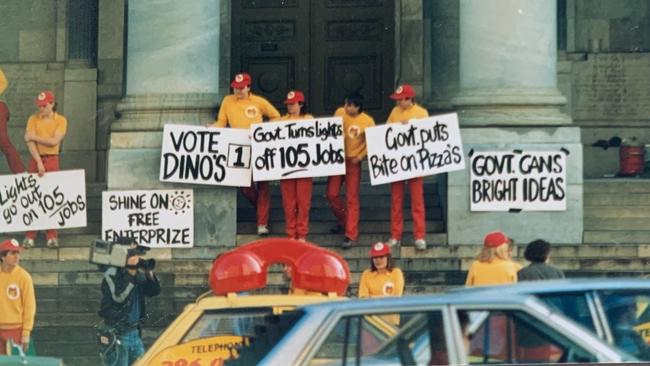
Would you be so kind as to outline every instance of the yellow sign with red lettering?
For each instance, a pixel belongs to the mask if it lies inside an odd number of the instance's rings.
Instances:
[[[224,361],[238,356],[237,348],[244,345],[248,345],[249,341],[247,337],[227,335],[229,336],[216,336],[207,338],[203,338],[194,340],[167,348],[156,355],[148,365],[157,366],[222,366]]]

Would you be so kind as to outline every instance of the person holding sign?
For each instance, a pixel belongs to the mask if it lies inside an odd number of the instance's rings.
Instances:
[[[402,270],[394,266],[390,246],[380,242],[373,244],[369,253],[371,260],[371,268],[364,270],[360,279],[358,297],[365,298],[395,296],[402,296],[404,289],[404,276]],[[399,315],[395,314],[386,315],[386,320],[394,324],[399,324]]]
[[[29,273],[19,265],[21,248],[18,242],[14,239],[9,239],[0,243],[0,339],[0,355],[5,354],[7,342],[12,339],[15,344],[20,344],[25,352],[29,349],[30,335],[33,328],[36,310],[35,294],[32,279]]]
[[[339,225],[331,231],[337,233],[345,231],[345,238],[342,244],[342,248],[348,248],[354,245],[358,238],[359,230],[358,230],[360,206],[359,201],[359,190],[361,178],[361,163],[367,153],[365,135],[365,129],[375,125],[374,119],[363,111],[363,98],[360,94],[356,93],[346,97],[344,106],[337,109],[335,113],[335,117],[342,117],[343,121],[345,154],[346,158],[346,175],[328,176],[326,195],[332,210],[337,219]],[[345,182],[346,191],[345,202],[340,198],[340,188]]]
[[[423,177],[418,177],[407,180],[391,183],[391,237],[387,244],[392,247],[400,244],[403,230],[403,213],[402,209],[403,203],[405,182],[409,185],[411,200],[411,209],[416,250],[422,250],[426,249],[426,244],[425,209],[423,187]],[[412,119],[419,119],[428,117],[427,110],[415,103],[414,98],[416,95],[414,88],[408,84],[404,84],[397,87],[394,93],[390,95],[390,98],[396,101],[396,105],[391,112],[386,123],[399,123],[406,124]]]
[[[10,116],[10,112],[6,104],[2,101],[0,101],[0,151],[2,151],[5,156],[11,172],[15,174],[24,172],[25,168],[20,156],[15,147],[9,138],[7,127]],[[1,96],[8,86],[8,82],[5,75],[0,68],[0,94]]]
[[[67,119],[63,116],[55,112],[55,97],[52,91],[47,90],[38,94],[35,103],[39,110],[39,112],[31,116],[28,121],[25,133],[25,138],[31,157],[28,168],[28,172],[33,173],[38,173],[39,176],[43,176],[45,172],[59,171],[59,160],[60,144],[66,134],[67,128]],[[58,234],[56,230],[52,229],[47,231],[46,236],[47,240],[46,245],[49,248],[58,248]],[[26,232],[26,236],[23,242],[23,247],[27,249],[33,247],[37,233],[34,231]]]
[[[294,179],[285,179],[280,181],[280,185],[285,216],[286,232],[289,238],[305,241],[308,233],[309,219],[312,191],[312,178],[298,178]],[[284,104],[286,104],[288,113],[281,118],[288,121],[314,118],[309,114],[301,114],[304,107],[304,94],[300,91],[295,90],[288,93]]]
[[[509,244],[512,240],[500,231],[489,232],[485,237],[483,248],[470,267],[466,280],[466,287],[497,285],[513,283],[517,282],[517,272],[521,267],[512,261],[509,251]]]
[[[280,114],[275,107],[264,98],[251,93],[251,78],[249,74],[245,73],[238,73],[230,83],[234,93],[225,97],[222,101],[218,115],[213,127],[225,127],[228,125],[232,128],[249,129],[252,124],[263,122],[263,117],[273,120],[280,118]],[[256,207],[257,221],[257,229],[258,235],[266,235],[269,233],[268,226],[270,203],[269,182],[257,182],[257,190],[253,182],[250,187],[242,188],[241,190],[245,197]]]

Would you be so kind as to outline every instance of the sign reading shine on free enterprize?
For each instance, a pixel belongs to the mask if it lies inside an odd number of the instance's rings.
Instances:
[[[252,143],[252,151],[253,181],[264,181],[337,175],[345,175],[345,157],[342,119],[337,117],[282,121],[256,124],[251,126],[250,132]]]
[[[4,175],[0,176],[0,233],[17,232],[35,230],[60,229],[87,226],[87,207],[85,189],[85,170],[65,170],[67,171],[47,172],[41,178],[36,174],[28,174]]]
[[[153,190],[149,191],[140,190],[136,191],[103,191],[102,196],[102,239],[112,241],[124,236],[134,238],[137,243],[151,247],[164,248],[188,248],[193,247],[194,201],[192,190]]]
[[[398,123],[389,123],[379,126],[369,128],[365,130],[367,144],[369,172],[372,186],[458,170],[465,169],[461,138],[457,115],[455,113],[435,116],[410,121],[406,124]]]
[[[511,151],[495,151],[473,152],[471,156],[470,193],[471,211],[566,211],[567,186],[566,173],[566,150],[556,151],[531,151],[513,150]]]
[[[191,183],[196,184],[247,187],[251,185],[251,172],[250,161],[251,151],[249,131],[244,129],[201,127],[203,126],[173,125],[168,124],[164,126],[159,179],[164,182]]]

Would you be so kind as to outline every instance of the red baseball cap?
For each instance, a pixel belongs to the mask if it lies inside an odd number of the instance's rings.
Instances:
[[[373,244],[369,253],[371,257],[371,258],[385,256],[391,254],[391,249],[388,245],[381,242],[376,242],[378,243]]]
[[[231,88],[241,89],[243,88],[251,85],[251,76],[247,73],[238,73],[240,74],[236,74],[231,83]]]
[[[495,231],[487,234],[484,239],[484,246],[488,248],[495,248],[500,246],[504,244],[508,244],[512,242],[512,240],[506,236],[503,232],[499,231]]]
[[[8,239],[0,243],[0,251],[22,251],[23,249],[20,245],[17,240],[13,239]]]
[[[407,84],[402,84],[396,88],[394,93],[390,95],[390,98],[394,100],[400,100],[408,98],[412,98],[416,96],[415,90],[414,89],[411,85]]]
[[[55,101],[55,97],[52,91],[48,90],[46,90],[41,92],[36,96],[35,103],[37,107],[41,107],[45,106],[49,103],[54,103]]]
[[[305,98],[304,99],[304,95],[301,91],[294,90],[290,91],[289,91],[284,102],[284,104],[292,104],[300,102],[304,102]]]

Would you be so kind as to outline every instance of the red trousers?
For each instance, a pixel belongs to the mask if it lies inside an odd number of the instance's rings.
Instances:
[[[358,228],[360,207],[359,200],[359,193],[361,174],[361,163],[355,164],[346,159],[346,175],[334,176],[329,176],[327,186],[326,195],[332,210],[338,221],[345,229],[345,236],[349,239],[356,241],[360,232]],[[340,189],[345,182],[346,195],[345,203],[340,196]]]
[[[258,183],[253,182],[250,187],[244,187],[240,188],[242,193],[256,209],[257,225],[268,225],[270,205],[270,197],[269,182],[265,181],[257,182]]]
[[[25,168],[20,156],[15,147],[9,139],[7,127],[10,116],[9,110],[7,106],[4,102],[0,101],[0,151],[2,151],[8,163],[11,172],[15,174],[24,172]]]
[[[287,237],[295,239],[303,239],[307,237],[308,231],[312,191],[312,178],[298,178],[294,179],[281,180],[280,185],[285,216],[286,228]]]
[[[391,183],[391,237],[401,241],[403,230],[403,214],[402,210],[404,195],[404,186],[408,182],[410,192],[411,202],[411,212],[413,221],[414,239],[425,239],[426,234],[425,221],[425,210],[423,188],[423,177],[403,181]]]
[[[22,340],[22,326],[17,328],[9,329],[4,329],[0,330],[0,355],[6,355],[7,342],[12,339],[14,344],[21,344]]]
[[[49,155],[45,156],[40,156],[42,161],[46,172],[50,172],[59,171],[59,159],[58,155]],[[29,163],[28,170],[29,173],[37,173],[38,171],[37,164],[35,160],[31,158]],[[47,240],[51,239],[55,239],[58,237],[58,233],[56,229],[51,229],[46,231],[46,236]],[[35,239],[37,235],[37,231],[29,231],[24,235],[28,238]]]

